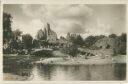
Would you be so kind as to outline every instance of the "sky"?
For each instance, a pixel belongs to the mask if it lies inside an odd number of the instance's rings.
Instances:
[[[90,35],[99,35],[103,34],[104,35],[108,35],[113,33],[118,35],[124,32],[126,32],[126,5],[116,4],[117,5],[111,4],[69,4],[60,4],[62,5],[57,4],[51,5],[53,4],[5,4],[4,7],[4,12],[9,13],[13,16],[12,30],[20,29],[23,33],[24,34],[28,33],[35,37],[37,32],[39,29],[43,29],[46,23],[48,22],[50,25],[52,30],[54,30],[57,34],[59,36],[64,36],[68,33],[74,33],[81,34],[83,38],[84,38]]]

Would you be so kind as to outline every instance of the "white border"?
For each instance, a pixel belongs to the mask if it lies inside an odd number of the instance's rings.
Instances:
[[[128,3],[128,0],[3,0],[3,3],[11,4],[15,4],[13,3],[18,4],[31,4],[29,3],[34,4],[124,4]]]
[[[2,64],[3,64],[2,58],[3,60],[2,51],[2,39],[1,37],[3,37],[2,34],[3,33],[2,30],[3,32],[2,27],[2,20],[3,8],[3,4],[128,4],[128,2],[128,0],[3,0],[0,5],[0,24],[1,22],[0,27],[1,29],[0,34],[0,63],[1,61],[0,66],[0,84],[4,83],[7,84],[15,84],[19,83],[28,84],[32,83],[30,84],[36,84],[34,83],[39,84],[66,84],[64,83],[69,84],[86,84],[84,83],[91,84],[109,84],[107,83],[112,84],[126,84],[128,83],[127,79],[126,81],[3,81],[3,75],[2,71],[3,73],[2,66],[3,68]],[[127,6],[127,12],[126,16],[128,13],[128,5]],[[126,26],[127,29],[128,25],[128,23]],[[128,16],[127,18],[127,23],[128,21]],[[128,52],[128,48],[127,46],[127,50]],[[128,67],[128,65],[126,66]],[[128,70],[128,68],[126,69]],[[127,31],[128,33],[128,30]],[[128,40],[128,37],[127,38]],[[128,59],[127,60],[128,62]],[[128,76],[128,73],[127,74]]]
[[[3,76],[3,70],[2,72],[3,66],[3,61],[2,58],[3,60],[2,49],[2,43],[3,45],[2,41],[3,39],[1,37],[3,37],[2,34],[3,36],[2,30],[3,32],[2,23],[2,12],[3,10],[2,1],[0,1],[0,29],[1,27],[0,31],[0,67],[1,67],[0,72],[0,80],[2,80]]]

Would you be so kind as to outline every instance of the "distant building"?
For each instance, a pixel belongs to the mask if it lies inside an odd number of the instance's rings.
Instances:
[[[78,34],[71,33],[67,33],[66,39],[69,41],[71,41],[72,38],[77,38]]]

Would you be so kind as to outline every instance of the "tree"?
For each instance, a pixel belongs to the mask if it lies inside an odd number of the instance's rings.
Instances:
[[[32,46],[33,39],[31,35],[29,34],[25,34],[23,35],[22,36],[22,41],[24,44],[24,48],[28,50],[31,50]]]
[[[69,48],[69,52],[68,50],[69,55],[74,56],[72,57],[76,57],[76,56],[78,52],[78,49],[76,45],[74,44],[75,45],[71,45]]]
[[[23,46],[22,47],[21,41],[20,37],[21,38],[22,31],[21,31],[18,29],[14,30],[16,31],[12,31],[12,40],[10,45],[12,49],[20,50],[19,49],[21,50]]]
[[[126,55],[126,50],[127,44],[126,46],[127,42],[127,37],[126,33],[122,33],[121,35],[116,38],[116,42],[115,45],[116,45],[114,49],[115,53],[118,54]]]
[[[92,45],[96,43],[95,42],[99,40],[100,39],[101,39],[105,37],[104,35],[99,35],[101,36],[88,36],[87,39],[86,37],[84,42],[86,47],[90,48],[92,46],[94,46]]]
[[[116,34],[113,34],[109,35],[109,38],[116,38],[118,36]]]
[[[11,40],[12,36],[12,28],[11,30],[12,17],[11,15],[7,13],[3,13],[3,42],[6,43],[4,42],[9,42]]]
[[[33,41],[33,48],[39,48],[40,45],[39,40],[35,39]]]
[[[82,39],[81,35],[73,34],[68,33],[66,37],[68,41],[80,46],[82,46],[84,44],[83,37]]]
[[[107,36],[103,35],[98,35],[100,36],[95,36],[95,39],[96,41],[105,37]]]
[[[88,36],[85,40],[85,46],[89,48],[90,47],[96,42],[96,40],[95,36]]]
[[[127,34],[126,33],[122,33],[120,37],[119,38],[122,42],[126,42],[127,38]]]
[[[73,57],[76,57],[78,52],[78,48],[77,45],[73,44],[72,44],[69,46],[67,45],[63,47],[62,52],[68,54]]]
[[[70,36],[69,40],[70,42],[75,43],[76,38],[74,36]]]
[[[7,13],[3,13],[3,53],[11,53],[11,50],[10,43],[12,39],[12,28],[11,30],[12,16],[11,15]]]
[[[19,29],[15,29],[17,30],[13,31],[13,40],[17,40],[21,37],[22,31],[19,30]]]
[[[81,35],[80,36],[79,34],[75,40],[75,44],[82,46],[84,44],[83,37],[82,39]]]

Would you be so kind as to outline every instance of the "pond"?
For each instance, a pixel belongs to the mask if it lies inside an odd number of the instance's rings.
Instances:
[[[44,65],[38,64],[34,65],[31,67],[30,68],[26,67],[22,67],[18,65],[14,65],[15,64],[8,66],[9,65],[4,65],[4,80],[18,80],[35,81],[67,81],[107,81],[107,80],[109,81],[126,80],[126,64],[114,64],[98,65]]]

